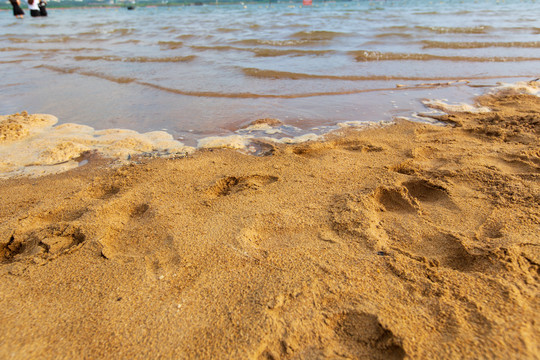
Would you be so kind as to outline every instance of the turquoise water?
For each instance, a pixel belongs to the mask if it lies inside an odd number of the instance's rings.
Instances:
[[[188,144],[206,136],[226,135],[258,118],[277,118],[308,133],[313,127],[328,126],[345,121],[379,121],[424,110],[420,100],[426,98],[465,101],[498,82],[530,80],[540,75],[540,1],[404,1],[315,2],[312,7],[304,7],[299,3],[157,7],[87,9],[50,9],[48,18],[14,19],[10,12],[0,12],[0,71],[3,75],[0,90],[0,113],[5,114],[23,111],[54,114],[64,123],[70,122],[89,125],[98,129],[119,128],[147,131],[164,129]]]

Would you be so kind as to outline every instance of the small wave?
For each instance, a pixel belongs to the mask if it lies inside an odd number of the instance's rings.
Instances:
[[[412,30],[411,29],[409,26],[403,25],[393,25],[395,26],[390,26],[382,27],[381,30],[385,31],[396,32],[408,30]]]
[[[0,52],[20,51],[31,51],[31,49],[24,48],[8,47],[3,47],[5,48],[0,48]]]
[[[485,34],[490,32],[493,28],[490,26],[484,25],[479,26],[469,27],[449,27],[427,26],[416,26],[415,28],[419,30],[431,32],[439,34],[444,34],[448,33],[455,34]]]
[[[7,39],[7,40],[13,43],[23,43],[34,42],[36,41],[31,39],[25,38],[17,38],[11,37]]]
[[[236,47],[225,45],[223,46],[192,46],[193,49],[205,51],[205,50],[224,51],[243,51],[252,52],[255,56],[262,57],[270,57],[285,56],[289,55],[298,56],[313,55],[317,56],[329,54],[335,52],[331,50],[312,50],[290,49],[280,49],[258,48],[248,48]]]
[[[67,49],[53,48],[49,48],[45,49],[33,49],[29,51],[34,51],[40,53],[46,53],[44,54],[51,53],[62,52],[66,50]]]
[[[30,26],[40,28],[54,27],[58,27],[58,25],[53,23],[42,23],[40,24],[35,23],[30,25]]]
[[[309,28],[310,26],[309,24],[301,23],[295,23],[287,25],[288,28]]]
[[[190,34],[184,34],[176,36],[176,39],[182,40],[186,40],[191,39],[195,37],[196,37],[196,35]]]
[[[421,88],[435,88],[443,86],[463,85],[468,83],[467,79],[455,77],[446,77],[442,78],[434,77],[409,77],[372,75],[363,77],[359,76],[336,76],[303,74],[282,72],[249,68],[243,70],[249,74],[264,74],[263,77],[270,77],[272,74],[285,79],[288,75],[292,79],[308,79],[312,78],[316,79],[359,80],[389,80],[430,81],[453,80],[448,82],[426,83],[411,85],[399,85],[395,87],[368,89],[361,89],[332,92],[299,93],[293,94],[266,94],[244,93],[228,93],[209,91],[191,91],[166,87],[156,84],[140,81],[134,78],[122,77],[115,77],[110,75],[89,71],[85,71],[80,68],[66,68],[47,65],[40,65],[35,68],[43,68],[61,73],[68,74],[75,73],[81,75],[95,77],[121,84],[134,83],[170,93],[187,96],[217,98],[236,98],[240,99],[257,98],[291,99],[298,98],[304,98],[320,96],[330,96],[355,94],[372,92],[409,90]],[[495,77],[483,76],[476,77],[468,77],[469,80],[475,79],[508,78],[513,78],[517,76],[499,76]]]
[[[251,46],[256,46],[260,45],[273,46],[283,47],[296,46],[309,45],[318,44],[321,42],[310,40],[301,40],[303,39],[295,40],[275,40],[253,39],[247,39],[243,40],[239,40],[234,42],[234,44],[244,45]]]
[[[250,49],[256,56],[261,57],[288,56],[286,55],[300,56],[311,55],[320,56],[330,54],[335,51],[329,50],[309,50],[287,49],[288,50],[282,49],[264,49]]]
[[[42,39],[40,39],[36,41],[32,41],[32,42],[43,43],[65,43],[73,41],[77,41],[78,39],[75,38],[70,36],[61,36],[57,37],[54,37]]]
[[[388,33],[384,33],[378,34],[373,37],[378,38],[385,38],[396,37],[407,38],[411,38],[412,36],[411,34],[402,32],[390,32]]]
[[[332,40],[337,37],[349,36],[350,34],[346,33],[329,31],[322,31],[302,31],[294,33],[291,37],[296,38],[304,40],[310,40],[321,41]]]
[[[439,41],[423,40],[422,43],[424,48],[460,49],[464,49],[487,48],[494,47],[517,48],[540,48],[540,41],[518,42],[445,42]]]
[[[369,89],[359,89],[330,92],[295,93],[289,94],[271,94],[241,93],[228,93],[209,91],[190,91],[172,88],[150,83],[140,81],[136,81],[137,84],[144,85],[158,90],[181,95],[198,97],[221,98],[252,99],[264,98],[277,99],[292,99],[325,96],[329,96],[348,95],[364,93],[386,91],[395,91],[408,90],[420,88],[434,88],[442,86],[448,86],[457,84],[457,82],[443,84],[439,83],[433,84],[423,84],[410,86],[392,87]]]
[[[357,61],[391,61],[402,60],[425,61],[437,60],[444,61],[455,61],[478,62],[510,62],[533,61],[538,61],[540,58],[534,57],[479,57],[457,56],[446,56],[415,53],[386,53],[375,51],[365,51],[362,50],[358,51],[352,51],[348,53],[353,55]]]
[[[78,68],[73,68],[59,67],[48,65],[38,65],[40,66],[36,66],[36,68],[42,68],[60,73],[68,74],[75,73],[80,69]]]
[[[0,48],[0,52],[24,51],[32,52],[45,53],[53,53],[67,50],[65,49],[52,48],[46,49],[36,49],[28,48],[8,47],[3,47],[5,48]]]
[[[97,48],[69,48],[67,49],[63,49],[60,51],[71,52],[83,52],[98,51],[102,51],[105,49]]]
[[[240,29],[236,28],[217,28],[216,30],[219,32],[224,33],[228,33],[240,31]]]
[[[162,48],[173,49],[177,49],[182,47],[183,46],[183,42],[179,41],[159,41],[158,43]]]
[[[93,60],[109,61],[114,62],[125,62],[150,63],[173,62],[187,62],[191,61],[196,58],[195,54],[182,57],[164,57],[160,58],[142,57],[129,57],[107,56],[75,56],[74,59],[78,61]]]
[[[208,50],[213,51],[229,51],[233,50],[238,51],[250,51],[249,49],[224,45],[216,46],[196,45],[192,45],[191,48],[197,50],[204,51]]]
[[[95,30],[81,32],[76,35],[80,37],[83,36],[93,36],[103,34],[103,32],[99,30],[95,29]]]
[[[136,78],[124,77],[116,77],[96,72],[86,71],[82,71],[78,73],[86,76],[90,76],[99,78],[113,82],[120,84],[126,84],[131,83],[137,81],[137,79]]]
[[[116,35],[125,36],[130,35],[134,33],[134,29],[128,28],[119,28],[109,31],[108,33]]]
[[[117,44],[138,44],[142,41],[141,40],[135,39],[129,39],[125,40],[122,40],[114,43]]]
[[[107,30],[106,30],[99,27],[98,28],[85,32],[78,33],[77,35],[80,36],[86,36],[105,35],[111,35],[127,36],[132,34],[136,31],[134,29],[122,28]]]
[[[254,68],[242,68],[243,73],[247,76],[259,78],[282,79],[298,80],[307,79],[324,79],[333,80],[356,81],[377,81],[400,80],[420,81],[443,80],[460,80],[464,77],[411,77],[403,76],[381,75],[368,75],[364,76],[348,75],[336,76],[338,75],[326,75],[312,74],[288,72],[270,70],[266,70]]]
[[[43,68],[52,71],[65,74],[70,74],[75,73],[81,75],[99,78],[113,82],[121,84],[125,84],[135,82],[138,80],[136,78],[122,77],[117,77],[97,72],[89,71],[84,71],[79,68],[69,68],[59,67],[48,65],[40,65],[35,68]]]
[[[121,21],[117,20],[110,20],[112,21],[100,22],[95,24],[94,26],[100,28],[108,26],[121,24]]]

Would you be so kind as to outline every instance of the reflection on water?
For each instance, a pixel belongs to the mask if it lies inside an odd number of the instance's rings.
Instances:
[[[509,82],[537,77],[540,61],[537,19],[529,14],[540,13],[540,3],[533,1],[445,1],[444,2],[404,1],[356,1],[341,3],[314,2],[314,6],[303,7],[296,3],[205,6],[197,7],[140,7],[131,12],[124,8],[80,9],[51,9],[49,17],[15,21],[8,12],[1,13],[0,66],[3,76],[0,91],[0,112],[5,114],[23,111],[55,114],[61,123],[74,122],[102,129],[116,127],[145,131],[165,129],[190,144],[205,136],[224,135],[258,118],[278,118],[286,124],[307,130],[313,127],[333,125],[345,121],[377,121],[421,111],[423,98],[447,98],[459,102],[479,93],[478,86],[493,85],[502,80]]]

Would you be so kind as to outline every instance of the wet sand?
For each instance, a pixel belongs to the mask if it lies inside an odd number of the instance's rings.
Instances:
[[[530,95],[504,94],[477,99],[492,112],[452,113],[438,117],[446,126],[400,121],[393,125],[360,131],[347,130],[324,141],[293,145],[267,145],[267,156],[249,156],[230,149],[201,150],[177,159],[133,159],[129,165],[112,166],[108,160],[97,158],[74,170],[44,177],[0,180],[0,333],[0,358],[165,358],[300,359],[325,358],[411,359],[472,358],[531,359],[540,357],[539,295],[540,257],[540,98]]]

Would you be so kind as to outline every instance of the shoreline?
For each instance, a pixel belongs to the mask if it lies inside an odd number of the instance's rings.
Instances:
[[[34,177],[63,172],[88,164],[88,158],[94,158],[98,155],[108,158],[120,165],[127,164],[135,157],[157,158],[177,158],[187,156],[200,149],[231,148],[254,156],[263,156],[273,153],[275,147],[284,144],[298,144],[311,141],[324,141],[349,129],[363,130],[371,127],[386,126],[400,120],[412,121],[427,124],[445,124],[437,118],[447,113],[474,112],[491,112],[489,107],[464,103],[449,103],[445,101],[425,99],[419,102],[425,106],[425,111],[414,112],[407,116],[394,116],[391,120],[369,121],[345,121],[303,129],[274,118],[261,118],[230,129],[228,135],[210,135],[196,139],[175,138],[166,131],[152,131],[141,133],[130,129],[114,128],[97,130],[90,126],[73,123],[58,123],[58,119],[55,115],[41,114],[29,114],[25,111],[9,115],[0,115],[0,179],[29,176]],[[540,94],[536,80],[526,82],[498,83],[483,95],[510,92],[536,95]],[[452,83],[434,83],[425,85],[436,86],[446,86]],[[185,145],[184,140],[191,144],[196,140],[196,145]]]
[[[179,159],[136,159],[130,164],[112,167],[101,156],[69,172],[41,177],[0,180],[0,223],[1,332],[0,354],[17,358],[105,357],[136,358],[385,358],[538,358],[540,339],[536,315],[539,311],[540,247],[540,98],[509,89],[479,97],[478,104],[492,111],[456,111],[430,116],[448,126],[437,126],[401,120],[384,128],[348,129],[319,141],[288,145],[275,143],[267,156],[254,157],[229,149],[202,149]]]

